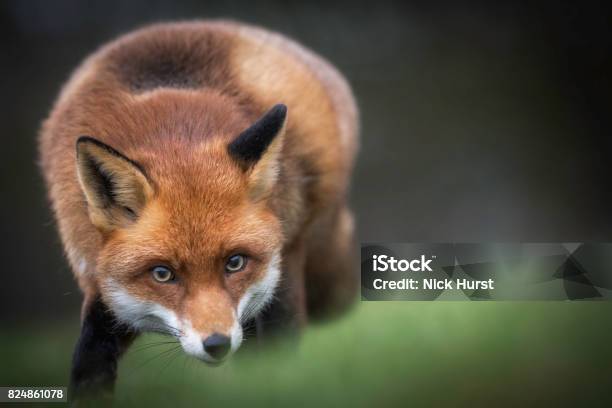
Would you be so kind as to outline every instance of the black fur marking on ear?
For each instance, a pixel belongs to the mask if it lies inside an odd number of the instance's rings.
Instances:
[[[90,136],[80,136],[77,140],[76,144],[77,154],[78,158],[79,151],[78,146],[82,143],[91,143],[105,150],[109,153],[128,162],[135,167],[148,179],[147,173],[146,173],[144,168],[137,162],[132,160],[124,155],[113,148],[98,140]]]
[[[283,104],[278,104],[273,107],[250,127],[244,131],[233,141],[228,146],[228,153],[247,168],[259,161],[266,150],[280,131],[285,121],[287,111],[287,107]]]
[[[138,169],[144,176],[148,180],[146,173],[140,164],[130,159],[111,147],[89,136],[82,136],[77,139],[76,145],[77,159],[80,159],[80,155],[83,154],[82,162],[87,169],[90,179],[90,183],[94,189],[98,202],[102,204],[102,208],[108,208],[117,204],[117,200],[116,183],[112,175],[107,172],[98,158],[88,153],[81,152],[79,147],[84,144],[92,144],[102,149],[109,154],[126,162]],[[134,210],[124,206],[124,210],[127,216],[132,219],[136,219],[136,214]]]
[[[87,157],[85,160],[86,165],[94,178],[91,182],[93,183],[96,195],[101,203],[103,203],[104,208],[108,208],[116,202],[115,184],[111,176],[106,173],[98,161],[92,157]]]

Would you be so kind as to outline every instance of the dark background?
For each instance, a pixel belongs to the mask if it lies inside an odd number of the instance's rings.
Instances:
[[[488,6],[435,2],[268,2],[264,4],[246,1],[207,2],[99,1],[3,1],[0,5],[2,147],[0,151],[0,242],[2,265],[0,285],[0,323],[17,323],[78,317],[80,296],[65,262],[37,165],[36,135],[60,88],[76,65],[98,46],[127,31],[150,22],[215,17],[228,17],[258,24],[293,37],[335,63],[352,83],[362,114],[362,148],[354,178],[352,197],[361,241],[612,241],[612,192],[608,166],[612,158],[610,107],[611,42],[610,15],[601,4],[575,5],[489,2]]]

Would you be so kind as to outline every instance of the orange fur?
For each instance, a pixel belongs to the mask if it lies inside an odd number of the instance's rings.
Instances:
[[[139,30],[113,41],[89,57],[72,76],[43,126],[40,138],[41,162],[66,254],[87,301],[100,294],[105,298],[106,283],[110,277],[136,297],[157,302],[181,316],[187,316],[201,333],[227,332],[231,324],[230,315],[249,286],[260,279],[275,250],[280,249],[283,256],[284,279],[296,283],[290,289],[301,304],[296,309],[305,311],[306,288],[339,285],[327,301],[315,293],[312,297],[331,304],[344,303],[353,297],[356,282],[351,258],[353,229],[345,199],[357,146],[357,112],[350,90],[341,75],[321,58],[288,39],[262,29],[231,22],[192,22],[157,25]],[[75,144],[80,135],[88,135],[113,148],[142,168],[142,174],[123,163],[109,164],[112,171],[125,177],[127,187],[137,185],[143,190],[136,198],[126,195],[126,206],[135,205],[136,221],[107,222],[107,212],[94,207],[95,200],[78,176]],[[227,144],[277,102],[288,106],[288,119],[283,131],[253,170],[245,173],[227,153]],[[148,270],[158,262],[170,264],[181,278],[181,285],[159,285],[151,280]],[[226,277],[221,272],[225,258],[235,252],[251,255],[247,271]],[[331,269],[321,262],[314,267],[315,250],[323,237],[328,243],[328,249],[343,265]],[[89,146],[81,154],[105,155]]]

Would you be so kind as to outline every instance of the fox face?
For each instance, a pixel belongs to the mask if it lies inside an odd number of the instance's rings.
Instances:
[[[101,233],[103,243],[96,262],[96,279],[103,300],[119,321],[138,331],[156,331],[176,336],[186,353],[210,363],[217,363],[240,346],[242,339],[242,324],[252,318],[269,302],[280,279],[281,248],[283,243],[281,223],[269,204],[276,184],[287,111],[285,105],[277,105],[256,122],[233,138],[214,138],[193,146],[187,157],[177,157],[169,162],[161,157],[148,160],[146,166],[92,137],[80,137],[77,142],[77,171],[79,182],[85,196],[91,222]],[[168,146],[167,156],[172,156],[172,147]]]

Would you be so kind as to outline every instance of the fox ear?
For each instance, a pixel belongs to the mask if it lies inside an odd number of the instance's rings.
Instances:
[[[253,198],[257,199],[265,197],[277,181],[279,170],[279,160],[287,118],[287,106],[278,103],[228,145],[228,152],[240,165],[245,171],[249,172],[251,194]]]
[[[87,201],[90,218],[93,224],[101,230],[108,231],[127,225],[136,220],[147,201],[152,195],[153,190],[141,167],[109,146],[91,137],[83,136],[78,139],[76,144],[77,156],[77,172],[79,181]]]

